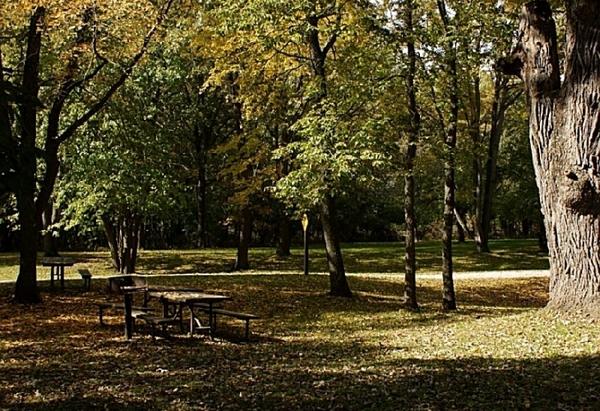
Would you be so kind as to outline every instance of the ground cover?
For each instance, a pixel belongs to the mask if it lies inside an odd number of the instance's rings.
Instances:
[[[95,281],[91,291],[83,294],[80,281],[68,281],[66,291],[47,292],[47,283],[41,283],[45,304],[27,307],[6,303],[12,284],[0,284],[0,409],[59,410],[349,410],[597,410],[600,405],[597,389],[600,385],[600,339],[593,319],[557,317],[545,309],[547,278],[457,280],[456,285],[459,309],[455,314],[439,311],[441,281],[429,279],[419,281],[420,312],[403,310],[401,302],[402,284],[400,277],[349,277],[349,282],[356,295],[354,299],[327,297],[328,277],[324,275],[256,275],[247,273],[215,276],[173,276],[152,278],[156,284],[193,286],[234,296],[231,307],[260,315],[261,319],[252,324],[253,337],[250,343],[240,341],[243,331],[241,322],[223,320],[217,341],[211,342],[206,337],[178,335],[153,343],[144,328],[129,342],[124,339],[122,320],[117,312],[107,318],[107,327],[100,327],[93,302],[110,298],[104,292],[104,281]]]

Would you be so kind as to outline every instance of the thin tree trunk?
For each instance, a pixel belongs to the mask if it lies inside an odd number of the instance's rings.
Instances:
[[[196,149],[197,161],[197,185],[196,189],[197,207],[197,246],[200,248],[204,248],[209,246],[208,241],[207,218],[207,178],[206,174],[207,170],[207,161],[206,159],[208,147],[208,142],[209,136],[207,136],[203,133],[201,133],[198,125],[194,125],[194,141]]]
[[[489,137],[488,154],[486,165],[486,175],[482,208],[481,227],[481,243],[480,252],[490,252],[489,243],[491,225],[493,197],[496,184],[496,168],[501,136],[503,131],[504,114],[507,107],[501,106],[500,101],[501,88],[506,86],[506,79],[498,75],[495,80],[494,95],[494,101],[492,106],[490,138]]]
[[[131,224],[131,242],[130,240],[131,248],[131,256],[128,269],[128,273],[135,273],[136,271],[137,258],[138,254],[139,243],[140,231],[142,223],[142,218],[137,213],[131,216],[132,221]]]
[[[455,189],[455,153],[459,105],[458,92],[458,79],[455,44],[452,42],[447,52],[447,59],[448,73],[451,82],[450,89],[450,116],[447,129],[444,138],[445,149],[444,158],[444,221],[442,235],[442,256],[443,298],[442,305],[444,310],[456,310],[456,302],[453,279],[452,238],[452,232],[454,223]],[[447,37],[451,37],[452,33],[444,0],[438,0],[438,10],[443,21]]]
[[[460,243],[464,243],[466,240],[466,236],[465,231],[459,222],[457,220],[456,224],[457,234],[457,241]]]
[[[482,160],[480,152],[481,148],[481,105],[480,82],[479,74],[474,75],[473,94],[471,109],[469,131],[473,146],[473,195],[474,213],[473,230],[477,252],[488,252],[485,242],[482,227],[483,180]]]
[[[330,295],[345,297],[352,297],[352,293],[347,282],[345,273],[345,269],[338,237],[338,233],[336,217],[336,210],[335,199],[329,195],[321,205],[321,220],[327,256],[327,260],[330,274]]]
[[[408,65],[408,72],[406,80],[406,85],[409,104],[408,107],[411,123],[408,135],[407,150],[405,158],[405,197],[404,208],[406,225],[405,240],[405,278],[404,303],[408,308],[417,309],[418,305],[416,286],[416,232],[417,228],[415,208],[415,182],[413,169],[416,156],[420,125],[420,115],[417,107],[415,78],[416,74],[416,53],[414,41],[412,37],[407,43]],[[410,0],[406,5],[405,22],[407,31],[410,36],[414,35],[413,18],[414,3]]]
[[[486,176],[484,184],[484,194],[482,207],[481,238],[481,251],[486,252],[490,252],[489,242],[491,231],[491,224],[493,212],[493,201],[497,180],[497,163],[499,152],[501,137],[504,131],[505,114],[508,109],[520,96],[522,92],[516,92],[510,93],[509,80],[498,72],[494,82],[494,98],[491,115],[491,124],[487,158],[486,165]]]
[[[198,203],[197,212],[198,228],[197,239],[197,246],[200,248],[205,248],[209,246],[208,242],[207,219],[207,186],[205,164],[202,164],[199,169],[198,175],[197,198],[197,205]]]
[[[352,297],[352,293],[347,282],[341,249],[340,245],[339,234],[337,230],[335,201],[331,193],[327,193],[321,204],[321,219],[330,275],[330,294],[333,295],[347,297]],[[316,98],[314,100],[314,105],[319,106],[327,97],[327,80],[325,67],[325,63],[327,55],[334,45],[338,35],[333,33],[322,48],[319,37],[320,33],[319,28],[319,20],[325,18],[325,15],[319,16],[315,13],[311,13],[307,18],[307,22],[310,27],[307,34],[307,44],[310,51],[310,55],[312,75],[318,89]]]
[[[48,229],[50,226],[56,222],[57,211],[53,201],[49,201],[42,215],[42,229],[45,230],[43,237],[44,257],[54,257],[59,256],[58,245],[56,239]]]
[[[250,242],[250,238],[252,233],[252,214],[250,205],[245,205],[242,210],[242,214],[241,229],[239,234],[239,238],[236,261],[234,266],[234,270],[246,270],[250,268],[248,255]]]
[[[121,260],[119,256],[119,249],[117,237],[115,228],[112,223],[110,219],[111,218],[104,214],[101,217],[110,252],[111,260],[116,271],[121,273]]]
[[[291,254],[290,247],[291,249],[290,223],[288,216],[284,213],[283,207],[279,206],[279,222],[278,226],[277,247],[276,256],[283,257],[290,256]]]
[[[456,207],[455,206],[454,212],[456,219],[457,223],[457,227],[459,230],[459,232],[462,231],[464,237],[465,235],[469,238],[472,239],[474,236],[473,232],[469,229],[466,219]],[[464,242],[464,238],[462,241]]]

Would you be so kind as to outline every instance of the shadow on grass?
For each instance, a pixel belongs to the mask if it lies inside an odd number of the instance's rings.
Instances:
[[[381,360],[376,351],[356,344],[288,344],[284,351],[280,345],[258,344],[248,346],[212,344],[195,341],[195,347],[189,344],[153,346],[139,341],[126,347],[115,343],[83,350],[76,356],[56,356],[50,361],[27,362],[31,354],[24,351],[11,362],[1,362],[2,382],[6,384],[0,394],[0,403],[9,409],[40,410],[50,409],[71,410],[123,409],[128,410],[343,410],[505,410],[598,410],[599,406],[597,390],[600,383],[599,356],[588,356],[517,360],[513,359],[481,358],[431,360],[415,358]],[[93,354],[95,350],[103,350],[103,356]],[[54,350],[50,347],[47,354],[52,355]]]
[[[422,335],[436,336],[440,326],[479,315],[493,317],[539,308],[545,303],[546,278],[456,282],[460,312],[452,314],[439,312],[440,290],[439,281],[420,281],[419,297],[424,308],[420,314],[402,310],[402,283],[388,279],[351,277],[351,286],[357,295],[355,299],[327,297],[328,276],[229,275],[209,277],[165,277],[153,279],[157,284],[193,286],[232,295],[235,309],[256,313],[262,318],[250,327],[255,337],[250,344],[208,341],[206,337],[177,337],[152,344],[148,334],[138,335],[129,343],[123,339],[122,318],[118,312],[107,315],[108,327],[100,327],[94,301],[106,298],[102,282],[94,282],[92,292],[84,293],[68,284],[66,291],[44,294],[45,304],[28,307],[0,304],[0,409],[44,410],[49,409],[72,410],[332,410],[599,410],[597,389],[600,385],[599,357],[593,355],[568,355],[537,359],[465,358],[459,352],[439,359],[425,359],[405,339],[397,344],[384,340],[381,345],[355,337],[369,325],[368,332],[378,336],[391,329],[396,333],[411,334],[418,345]],[[223,322],[225,336],[235,338],[243,332],[241,322]],[[0,294],[8,294],[13,287],[1,285]],[[327,338],[325,331],[336,328]],[[523,357],[518,351],[512,357]]]

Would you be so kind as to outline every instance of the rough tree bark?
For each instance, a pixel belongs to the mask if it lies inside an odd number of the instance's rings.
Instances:
[[[564,82],[561,86],[556,30],[550,7],[547,1],[533,1],[524,5],[520,27],[520,43],[513,55],[499,62],[499,66],[505,73],[516,75],[523,79],[529,107],[530,125],[530,141],[548,242],[550,265],[549,300],[548,307],[563,311],[582,310],[598,313],[600,306],[600,66],[600,3],[596,0],[566,0],[566,17],[567,31]]]

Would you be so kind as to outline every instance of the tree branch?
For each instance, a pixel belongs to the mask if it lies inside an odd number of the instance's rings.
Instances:
[[[58,138],[59,143],[62,143],[73,135],[75,131],[101,110],[105,106],[109,100],[131,75],[135,67],[146,53],[148,46],[153,37],[165,18],[174,0],[167,0],[154,25],[145,36],[141,48],[124,70],[119,78],[106,92],[88,111],[75,121],[65,130],[61,134]]]

